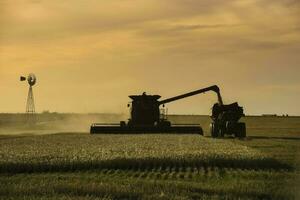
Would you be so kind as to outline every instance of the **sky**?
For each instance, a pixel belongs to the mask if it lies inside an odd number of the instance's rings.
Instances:
[[[225,104],[237,101],[244,107],[246,114],[252,115],[265,114],[281,114],[300,115],[300,0],[295,0],[88,0],[0,0],[0,85],[1,97],[0,112],[25,112],[28,84],[19,81],[19,76],[35,73],[38,80],[33,89],[37,111],[90,113],[97,112],[127,113],[128,94],[140,94],[145,91],[149,94],[158,94],[165,98],[171,97],[215,84],[219,85]],[[167,106],[170,114],[210,114],[212,104],[217,100],[215,93],[208,93],[172,103]]]

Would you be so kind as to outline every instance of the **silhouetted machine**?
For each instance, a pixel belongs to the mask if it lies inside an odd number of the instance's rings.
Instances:
[[[182,99],[203,93],[210,91],[214,91],[218,97],[218,102],[213,106],[212,113],[211,133],[212,137],[222,137],[226,134],[233,134],[239,137],[245,137],[246,133],[245,128],[245,124],[238,122],[243,115],[244,117],[243,108],[236,103],[228,105],[224,105],[221,96],[219,87],[215,85],[210,87],[209,87],[181,95],[159,101],[162,96],[156,95],[147,95],[145,92],[141,95],[136,95],[128,96],[132,99],[131,112],[131,117],[128,122],[122,121],[118,124],[92,124],[90,131],[91,134],[100,133],[164,133],[199,134],[203,135],[203,131],[200,125],[184,124],[171,124],[171,122],[165,119],[160,111],[160,106]]]

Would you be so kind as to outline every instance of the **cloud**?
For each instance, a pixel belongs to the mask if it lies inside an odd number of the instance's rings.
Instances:
[[[123,29],[133,29],[147,22],[164,20],[165,19],[169,20],[188,17],[211,12],[229,3],[219,0],[209,1],[192,1],[188,0],[182,1],[167,1],[163,2],[156,0],[142,2],[137,0],[109,1],[89,1],[89,3],[85,3],[81,1],[72,1],[72,7],[70,3],[54,0],[52,1],[31,1],[33,2],[21,1],[18,5],[6,0],[4,6],[4,11],[2,15],[1,25],[3,28],[0,34],[4,41],[7,40],[21,42],[48,39],[59,39],[67,37],[72,37],[84,34],[95,34],[107,31],[119,31]]]
[[[207,25],[197,24],[195,25],[185,25],[174,27],[173,31],[174,30],[180,30],[178,31],[184,30],[182,31],[187,30],[192,30],[207,29],[224,28],[234,27],[238,26],[242,26],[238,24],[227,25],[229,24],[217,24]]]
[[[281,98],[278,88],[271,96],[272,85],[285,88],[290,87],[290,92],[299,90],[299,78],[294,74],[299,74],[300,32],[299,1],[285,0],[239,0],[168,0],[164,1],[156,0],[143,1],[137,0],[116,0],[106,1],[92,0],[88,2],[80,0],[64,1],[55,0],[49,1],[30,1],[20,0],[16,3],[7,0],[1,1],[0,22],[0,77],[0,85],[6,85],[3,89],[3,99],[6,111],[19,110],[24,106],[16,98],[22,98],[20,89],[14,80],[22,73],[36,72],[42,81],[39,85],[42,91],[37,92],[38,98],[43,99],[41,108],[51,105],[51,110],[57,104],[58,111],[65,111],[62,102],[69,102],[68,108],[77,111],[100,111],[104,104],[108,110],[118,110],[113,105],[122,105],[127,99],[127,94],[139,93],[145,90],[155,93],[171,95],[215,83],[220,84],[229,99],[241,99],[253,110],[249,112],[257,113],[255,96],[261,95],[257,88],[268,88],[269,96],[276,100]],[[47,97],[62,95],[60,100],[47,101]],[[288,102],[286,98],[282,102],[290,105],[294,98]],[[251,97],[245,92],[245,88],[251,92]],[[16,105],[10,102],[14,96]],[[80,106],[82,101],[89,107]],[[268,102],[267,97],[262,97],[264,102]],[[300,113],[291,107],[290,111]],[[266,107],[277,107],[273,104]],[[207,111],[201,108],[199,112]],[[198,108],[191,106],[191,110]]]
[[[180,32],[191,31],[197,31],[213,29],[228,29],[238,27],[243,25],[239,24],[181,24],[178,25],[161,25],[157,27],[147,29],[141,30],[141,33],[147,36],[151,36],[155,35],[160,36],[177,36],[182,33]]]

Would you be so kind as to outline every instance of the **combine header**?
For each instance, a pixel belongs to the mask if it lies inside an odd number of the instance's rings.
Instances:
[[[219,87],[215,85],[210,87],[209,87],[181,95],[159,101],[162,96],[156,95],[147,95],[145,92],[141,95],[136,95],[128,96],[132,99],[132,103],[127,105],[131,108],[131,117],[128,122],[122,121],[118,124],[104,124],[96,123],[91,125],[90,132],[92,134],[105,134],[112,133],[119,134],[158,133],[167,133],[190,134],[198,134],[203,135],[203,130],[199,124],[171,124],[171,122],[166,119],[164,113],[160,111],[160,106],[182,99],[203,93],[210,91],[216,92],[218,99],[218,103],[215,104],[213,108],[213,112],[212,116],[213,122],[211,126],[211,133],[213,137],[221,137],[225,134],[235,134],[236,124],[239,124],[239,130],[244,127],[237,122],[243,115],[243,109],[237,105],[237,103],[230,105],[223,105],[223,103]]]

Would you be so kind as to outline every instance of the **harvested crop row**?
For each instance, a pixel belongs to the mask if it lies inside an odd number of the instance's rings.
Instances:
[[[233,143],[228,140],[217,140],[194,135],[97,135],[93,136],[82,134],[65,134],[62,135],[30,136],[21,138],[15,138],[0,140],[0,172],[6,172],[65,171],[99,169],[137,169],[144,170],[156,168],[165,168],[169,167],[182,168],[206,167],[211,166],[232,168],[257,169],[283,168],[287,167],[251,148]]]

